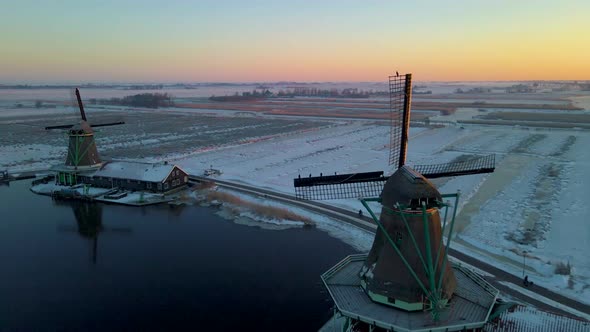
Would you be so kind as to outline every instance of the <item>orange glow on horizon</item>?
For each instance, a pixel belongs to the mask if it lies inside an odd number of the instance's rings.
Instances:
[[[128,4],[116,8],[132,16],[111,17],[81,10],[78,15],[60,15],[60,5],[51,8],[58,17],[53,17],[40,8],[12,3],[12,16],[0,21],[0,38],[3,42],[0,58],[1,81],[69,80],[90,81],[212,82],[313,81],[384,81],[393,71],[412,72],[417,81],[578,80],[590,80],[590,21],[586,17],[590,4],[574,0],[557,3],[537,3],[503,1],[484,3],[457,0],[451,5],[427,0],[424,4],[386,2],[370,5],[340,6],[323,2],[312,9],[274,2],[254,8],[240,3],[233,4],[244,13],[236,14],[222,10],[213,3],[188,5],[171,0],[170,12],[161,6],[141,8]],[[399,9],[412,15],[393,20],[391,14]],[[110,13],[115,9],[106,6],[103,13]]]

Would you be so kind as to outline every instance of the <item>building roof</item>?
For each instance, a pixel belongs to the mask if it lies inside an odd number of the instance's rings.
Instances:
[[[106,163],[92,175],[95,176],[141,181],[154,182],[161,182],[165,180],[175,167],[179,168],[178,166],[170,164],[153,164],[132,162],[115,161],[117,162],[110,162]]]

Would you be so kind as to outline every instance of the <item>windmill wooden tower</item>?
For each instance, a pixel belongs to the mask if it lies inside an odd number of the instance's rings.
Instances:
[[[396,170],[391,176],[385,176],[383,171],[302,178],[294,179],[296,196],[301,199],[324,199],[359,198],[377,226],[375,239],[368,255],[354,255],[346,258],[324,274],[322,278],[341,314],[351,321],[391,330],[410,330],[439,327],[447,331],[484,325],[498,292],[480,278],[459,267],[448,264],[448,249],[451,241],[459,193],[442,195],[428,179],[433,178],[485,173],[493,172],[495,165],[494,155],[476,156],[467,161],[433,165],[422,165],[411,167],[405,165],[407,151],[411,101],[411,74],[389,76],[391,127],[389,163],[395,165]],[[381,203],[381,211],[379,219],[366,202],[372,201]],[[454,204],[443,201],[454,197]],[[447,243],[443,244],[443,234],[447,234]],[[467,312],[478,313],[466,318]],[[474,299],[478,305],[470,306]],[[424,316],[427,311],[431,317]]]
[[[91,124],[88,122],[80,94],[79,89],[75,88],[75,93],[81,117],[80,123],[76,124],[52,126],[45,127],[46,130],[59,129],[68,129],[68,135],[69,139],[68,148],[66,159],[64,165],[57,166],[56,182],[63,185],[74,185],[78,183],[77,179],[78,174],[94,170],[100,167],[102,163],[95,143],[93,127],[100,127],[124,124],[124,122],[114,122],[98,124]]]

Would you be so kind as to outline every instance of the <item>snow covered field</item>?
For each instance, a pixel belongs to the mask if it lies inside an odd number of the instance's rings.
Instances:
[[[167,155],[193,155],[209,150],[218,150],[230,146],[237,146],[275,138],[294,132],[303,132],[327,126],[332,126],[331,122],[313,119],[294,119],[274,118],[261,120],[255,117],[233,116],[203,114],[194,111],[182,112],[173,110],[160,111],[111,108],[107,109],[88,108],[89,123],[103,123],[117,121],[125,121],[124,125],[96,128],[95,138],[100,154],[103,158],[164,160]],[[13,172],[46,169],[51,165],[65,161],[67,149],[67,130],[44,130],[45,126],[77,123],[79,116],[74,109],[65,107],[48,109],[0,109],[0,169],[7,169]]]
[[[495,173],[436,180],[442,193],[461,191],[460,211],[457,220],[456,247],[472,255],[494,260],[508,271],[521,276],[524,270],[534,282],[554,289],[582,301],[590,302],[590,261],[585,256],[590,250],[589,195],[587,174],[590,166],[590,132],[581,130],[528,129],[521,127],[466,125],[462,127],[425,128],[411,127],[410,134],[408,165],[446,162],[465,155],[496,154],[497,168]],[[298,176],[384,170],[388,174],[394,170],[388,166],[389,128],[385,122],[360,120],[265,117],[243,117],[234,113],[211,111],[217,113],[204,115],[194,111],[131,111],[95,110],[89,117],[95,119],[124,115],[127,125],[101,128],[96,135],[99,151],[103,156],[148,161],[172,160],[190,173],[199,174],[211,166],[223,170],[222,179],[242,182],[293,194],[292,180]],[[56,109],[0,110],[0,168],[12,171],[42,169],[65,160],[67,138],[63,132],[45,132],[43,126],[62,122],[67,123],[76,118],[72,110]],[[357,200],[340,200],[329,202],[356,212],[362,207]],[[372,237],[362,237],[361,243],[355,238],[355,248],[366,248]]]
[[[447,162],[458,156],[495,153],[498,161],[496,173],[489,175],[477,175],[438,180],[441,192],[462,192],[460,211],[457,220],[457,243],[476,255],[492,257],[516,275],[521,275],[525,258],[526,273],[536,282],[587,302],[590,297],[590,262],[584,254],[590,250],[590,225],[586,221],[586,216],[590,215],[586,174],[590,163],[590,132],[574,131],[469,126],[464,129],[451,127],[433,129],[411,128],[408,165]],[[208,151],[189,157],[180,156],[174,161],[191,173],[200,174],[211,164],[223,171],[222,179],[247,183],[293,194],[292,179],[298,176],[380,170],[393,171],[387,164],[389,128],[381,124],[364,121],[340,121],[331,127],[287,136],[258,143]],[[331,202],[357,212],[361,204],[354,200],[342,200]],[[567,271],[556,272],[563,265],[572,267]]]

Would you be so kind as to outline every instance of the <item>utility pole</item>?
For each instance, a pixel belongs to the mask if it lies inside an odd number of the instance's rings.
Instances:
[[[523,277],[525,276],[526,260],[526,256],[527,252],[525,251],[523,251]]]

